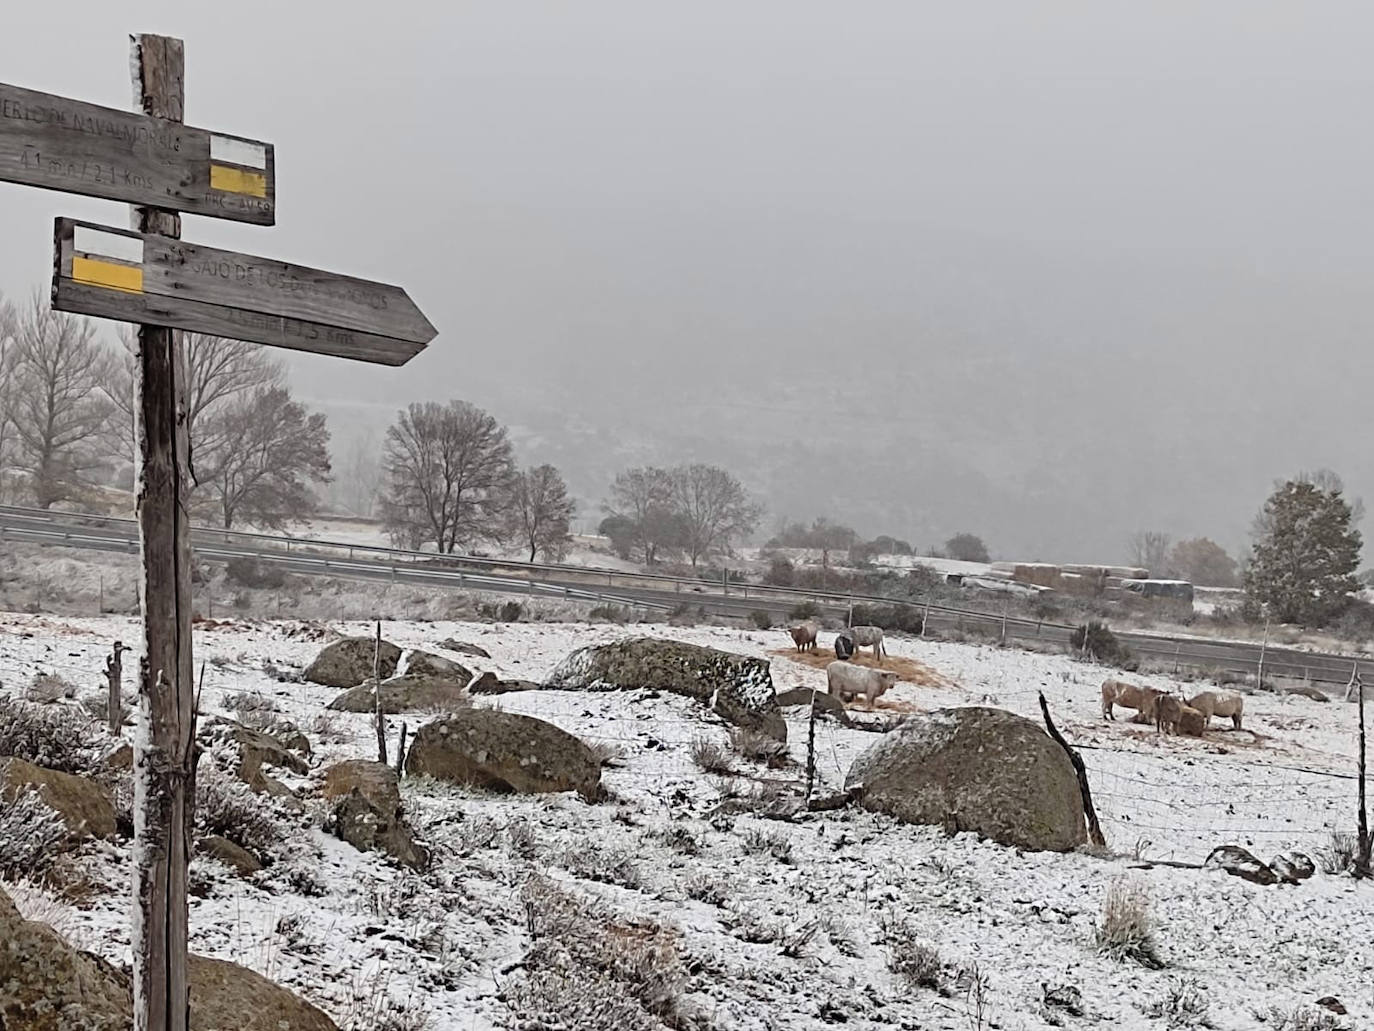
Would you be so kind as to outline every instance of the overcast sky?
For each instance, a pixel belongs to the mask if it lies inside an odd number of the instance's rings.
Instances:
[[[1117,558],[1128,533],[1148,525],[1237,547],[1273,479],[1305,467],[1332,466],[1368,497],[1370,282],[1374,280],[1374,144],[1369,126],[1374,8],[1350,3],[879,3],[742,2],[414,3],[78,3],[7,5],[0,22],[0,79],[114,106],[129,106],[127,32],[162,31],[187,40],[186,121],[276,143],[278,226],[268,229],[186,217],[185,238],[398,283],[409,289],[441,334],[407,369],[382,371],[314,357],[293,360],[296,387],[309,399],[383,419],[408,399],[462,397],[553,437],[565,411],[636,444],[645,458],[732,460],[739,422],[723,437],[719,408],[757,406],[748,432],[780,442],[814,436],[862,445],[878,423],[889,476],[836,487],[820,470],[788,514],[851,513],[865,529],[919,537],[983,529],[995,549],[1030,557]],[[19,295],[49,278],[51,218],[59,213],[124,225],[124,207],[0,184],[0,290]],[[910,501],[933,440],[944,459],[967,448],[981,494],[948,485]],[[669,412],[697,443],[665,437]]]

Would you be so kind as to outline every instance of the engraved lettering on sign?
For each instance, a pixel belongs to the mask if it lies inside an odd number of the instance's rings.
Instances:
[[[335,301],[344,301],[380,311],[388,309],[388,299],[385,295],[362,286],[345,282],[318,282],[303,278],[289,270],[271,266],[260,266],[218,258],[198,258],[189,262],[186,267],[191,274],[238,282],[298,296],[306,296]]]

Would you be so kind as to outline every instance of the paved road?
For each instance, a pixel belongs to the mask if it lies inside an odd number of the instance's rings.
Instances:
[[[404,583],[505,594],[599,602],[664,612],[686,605],[712,614],[741,618],[763,609],[780,622],[802,597],[810,597],[826,614],[845,616],[852,601],[847,597],[784,591],[732,584],[727,594],[720,584],[626,573],[607,573],[561,566],[474,559],[448,559],[382,549],[198,529],[191,536],[198,556],[218,560],[247,556],[294,573],[373,582]],[[0,540],[136,554],[138,547],[137,524],[132,521],[0,507]],[[1116,633],[1140,658],[1161,664],[1255,674],[1262,654],[1258,644],[1120,631]],[[1072,626],[1011,618],[942,606],[931,606],[927,624],[935,632],[963,631],[1013,641],[1068,646]],[[1335,694],[1349,681],[1355,658],[1268,646],[1263,653],[1266,675],[1309,679]]]

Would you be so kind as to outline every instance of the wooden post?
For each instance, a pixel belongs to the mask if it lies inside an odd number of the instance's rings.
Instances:
[[[387,752],[386,735],[382,701],[382,691],[380,673],[380,660],[381,626],[379,620],[376,625],[376,632],[374,648],[373,678],[374,684],[374,706],[375,726],[378,749],[378,761],[383,765],[387,765]]]
[[[1079,784],[1082,804],[1087,822],[1090,839],[1097,848],[1106,848],[1106,843],[1093,804],[1085,766],[1080,755],[1067,742],[1054,724],[1043,692],[1039,692],[1039,703],[1048,733],[1064,750],[1068,756],[1075,771]]]
[[[408,724],[404,721],[402,724],[398,748],[395,765],[395,771],[398,777],[404,776],[403,767],[406,750],[407,737],[408,731]]]
[[[814,686],[811,691],[811,702],[809,716],[807,754],[806,785],[806,793],[805,800],[808,807],[811,801],[814,783],[815,769],[815,745],[816,703],[816,691]]]
[[[1257,667],[1257,681],[1256,686],[1257,690],[1264,690],[1264,683],[1263,674],[1266,650],[1269,633],[1269,618],[1266,616],[1265,628]]]
[[[921,639],[925,639],[926,635],[930,612],[930,603],[928,597],[925,602],[922,620],[922,626],[920,635]]]
[[[119,736],[122,720],[122,652],[126,650],[121,641],[116,640],[113,645],[112,654],[106,659],[106,671],[108,686],[108,729],[111,736]]]
[[[134,820],[133,1007],[135,1031],[187,1031],[189,1015],[187,968],[187,876],[194,797],[193,690],[189,521],[187,507],[188,451],[179,332],[143,324],[138,330],[139,372],[138,428],[140,459],[137,502],[143,570],[140,587],[145,649],[140,671],[140,711],[134,763]],[[184,55],[182,41],[152,34],[131,37],[131,71],[136,103],[144,114],[176,122],[183,121]],[[180,237],[180,218],[174,211],[134,207],[133,220],[136,230],[172,238]]]
[[[1364,695],[1362,680],[1356,674],[1359,708],[1358,725],[1359,729],[1358,748],[1358,853],[1355,871],[1356,877],[1371,877],[1371,848],[1374,844],[1371,840],[1367,815],[1366,774],[1366,741]]]

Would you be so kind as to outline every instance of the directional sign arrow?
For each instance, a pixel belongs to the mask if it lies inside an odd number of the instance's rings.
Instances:
[[[391,365],[401,365],[420,352],[438,332],[401,288],[282,262],[60,217],[55,223],[53,309],[137,323],[166,326],[216,336]]]
[[[274,149],[270,144],[212,132],[153,117],[87,103],[0,83],[0,180],[153,207],[263,225],[275,223]]]

